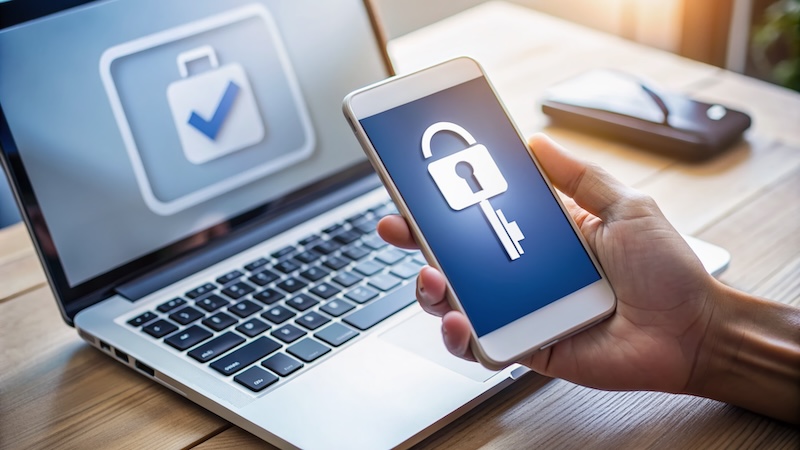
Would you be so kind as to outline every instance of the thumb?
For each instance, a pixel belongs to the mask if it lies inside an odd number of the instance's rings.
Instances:
[[[557,189],[570,197],[581,207],[604,221],[609,221],[613,219],[614,211],[621,201],[632,195],[633,191],[600,167],[577,158],[544,134],[536,134],[529,139],[529,146],[550,180]]]

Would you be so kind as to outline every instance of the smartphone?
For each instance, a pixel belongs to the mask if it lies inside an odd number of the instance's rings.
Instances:
[[[349,94],[344,100],[343,110],[364,150],[410,228],[429,264],[442,272],[447,280],[447,299],[454,308],[464,313],[471,324],[473,354],[485,366],[496,370],[598,322],[612,314],[616,305],[615,295],[602,270],[567,211],[476,61],[461,57],[405,76],[395,77]]]

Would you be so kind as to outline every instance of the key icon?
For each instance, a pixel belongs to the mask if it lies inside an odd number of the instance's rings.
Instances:
[[[501,210],[493,208],[488,199],[507,191],[508,184],[486,147],[477,143],[473,136],[461,126],[450,122],[438,122],[428,127],[422,137],[422,155],[427,159],[432,157],[431,142],[433,135],[441,131],[450,131],[461,137],[470,147],[446,157],[432,161],[428,166],[428,171],[448,204],[454,210],[459,211],[468,207],[478,204],[506,252],[511,260],[517,260],[524,252],[519,242],[525,238],[516,222],[509,222]]]

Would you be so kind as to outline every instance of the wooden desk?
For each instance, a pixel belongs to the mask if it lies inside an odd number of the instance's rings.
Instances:
[[[468,54],[482,62],[525,134],[544,129],[578,154],[602,164],[622,180],[652,195],[679,230],[728,248],[733,262],[721,280],[735,287],[779,301],[800,306],[800,94],[582,28],[509,4],[492,2],[391,42],[391,52],[402,73],[455,55]],[[0,448],[122,448],[238,448],[266,446],[262,441],[126,368],[82,343],[75,332],[62,323],[24,228],[15,226],[0,232]],[[685,396],[638,392],[604,392],[534,376],[519,382],[422,443],[424,447],[583,448],[800,448],[800,430],[716,401]],[[749,111],[755,121],[744,142],[715,160],[699,165],[690,165],[549,126],[535,103],[544,88],[556,81],[593,67],[614,67],[651,77],[665,86]]]

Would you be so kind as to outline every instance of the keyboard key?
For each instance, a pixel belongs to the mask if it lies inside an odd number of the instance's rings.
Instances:
[[[403,259],[407,255],[401,251],[394,248],[389,248],[384,250],[383,250],[376,255],[376,259],[388,265],[392,265],[398,262]]]
[[[339,346],[353,338],[359,335],[359,333],[352,329],[344,325],[338,323],[334,323],[324,329],[314,334],[314,336],[335,347]]]
[[[303,263],[308,264],[313,262],[320,258],[321,255],[315,252],[311,251],[306,251],[296,254],[294,258],[299,261]]]
[[[276,324],[282,323],[296,315],[295,313],[282,306],[278,305],[270,309],[260,316]]]
[[[340,289],[328,283],[325,282],[318,284],[308,291],[318,296],[323,299],[327,299],[335,295],[340,292]]]
[[[378,296],[378,292],[368,287],[364,286],[360,286],[348,292],[345,296],[346,297],[358,303],[364,303]]]
[[[300,240],[299,243],[300,244],[304,246],[306,246],[322,238],[317,234],[313,234],[309,236]]]
[[[244,268],[250,272],[252,272],[259,268],[264,266],[269,263],[269,259],[263,257],[245,265]]]
[[[421,253],[418,253],[417,255],[413,257],[411,261],[419,265],[419,266],[423,266],[427,265],[427,262],[424,257]]]
[[[285,295],[273,289],[268,288],[254,295],[253,294],[253,298],[267,305],[270,305],[284,298]]]
[[[337,250],[341,247],[341,244],[335,241],[331,240],[327,240],[319,243],[313,247],[314,251],[324,255],[327,255]]]
[[[254,362],[262,358],[279,349],[281,345],[274,341],[266,337],[261,337],[241,348],[219,359],[211,364],[211,367],[224,375],[230,375],[239,371],[245,368]]]
[[[233,271],[228,273],[216,279],[216,282],[220,284],[220,285],[224,285],[234,281],[238,279],[244,275],[243,273],[238,270]]]
[[[393,204],[390,202],[372,209],[371,210],[377,218],[381,218],[387,215],[397,213],[396,209]]]
[[[249,278],[249,281],[259,286],[264,286],[280,278],[279,276],[273,272],[269,270],[262,270]]]
[[[171,314],[169,317],[173,320],[177,322],[182,325],[186,325],[204,316],[202,312],[190,306],[188,306]]]
[[[254,366],[239,374],[234,377],[235,381],[240,384],[255,392],[259,392],[269,386],[273,384],[279,380],[279,378],[271,373],[259,367]]]
[[[365,217],[367,213],[366,212],[362,212],[362,213],[357,214],[350,217],[345,220],[347,222],[352,224],[352,223],[360,221]]]
[[[287,376],[299,369],[303,367],[303,364],[293,358],[282,353],[279,353],[272,356],[261,363],[261,365],[271,370],[281,376]]]
[[[371,233],[362,239],[362,243],[367,247],[373,250],[377,250],[382,248],[388,245],[386,242],[375,233]]]
[[[375,208],[370,209],[375,216],[380,219],[382,217],[389,214],[392,214],[392,209],[394,209],[392,202],[387,202],[382,205],[374,207]]]
[[[220,312],[203,320],[202,323],[215,331],[220,331],[238,322],[237,319],[223,312]]]
[[[244,300],[228,308],[229,311],[233,313],[242,318],[245,318],[261,310],[263,308],[250,300]]]
[[[297,270],[300,266],[292,261],[286,260],[275,264],[274,268],[285,274],[288,274]]]
[[[307,284],[295,278],[290,277],[277,284],[278,287],[285,291],[289,293],[293,293],[302,289],[307,286]]]
[[[226,306],[230,303],[218,295],[214,294],[202,299],[195,302],[196,305],[208,312],[212,312],[222,307]]]
[[[338,299],[334,299],[324,305],[319,309],[332,316],[338,317],[354,308],[354,306],[348,302],[344,300]]]
[[[294,321],[309,330],[314,330],[330,322],[330,319],[312,311],[299,318]]]
[[[264,370],[259,367],[252,367],[241,373],[235,376],[234,380],[254,392],[259,392],[278,381],[280,379],[273,374]]]
[[[149,311],[148,311],[132,319],[127,322],[130,326],[138,327],[157,318],[157,315]]]
[[[240,299],[242,297],[255,291],[256,290],[252,286],[245,282],[238,282],[233,284],[222,290],[222,293],[234,300]]]
[[[322,264],[334,270],[338,270],[350,264],[350,260],[340,257],[336,256],[332,256],[327,258]]]
[[[187,292],[186,291],[186,296],[191,299],[195,299],[200,297],[212,291],[217,287],[211,283],[207,283],[205,284]]]
[[[177,297],[162,304],[157,307],[158,311],[165,313],[174,309],[182,305],[186,304],[186,300],[179,297]]]
[[[317,281],[327,276],[330,272],[326,269],[319,266],[312,266],[306,270],[299,273],[301,276],[311,281]]]
[[[330,351],[330,348],[320,343],[309,338],[306,338],[287,348],[287,352],[300,359],[305,362],[310,362],[322,356]]]
[[[207,362],[219,356],[233,348],[245,342],[245,339],[238,335],[232,332],[226,332],[218,337],[192,350],[188,354],[189,356],[202,363]]]
[[[162,319],[151,323],[143,327],[142,330],[143,331],[151,336],[156,338],[160,338],[179,329],[178,327],[166,320]]]
[[[307,294],[300,294],[285,302],[290,306],[299,311],[304,311],[318,304],[319,302],[315,300]]]
[[[306,334],[306,332],[290,324],[287,324],[280,328],[273,331],[271,335],[281,340],[286,343],[290,343],[295,341]]]
[[[406,279],[413,277],[419,273],[420,267],[417,265],[410,262],[404,262],[399,264],[391,269],[390,273],[401,278]]]
[[[361,245],[356,245],[358,246],[353,246],[346,249],[341,254],[355,261],[363,258],[370,254],[371,250]]]
[[[292,253],[296,250],[294,246],[288,246],[276,251],[272,253],[271,256],[277,259],[284,257]]]
[[[247,321],[236,327],[236,330],[250,337],[254,337],[258,335],[271,328],[270,325],[256,318],[254,318]]]
[[[369,281],[368,284],[382,291],[388,291],[397,286],[401,283],[401,279],[389,274],[384,273],[373,276]]]
[[[361,237],[361,233],[352,229],[350,230],[343,231],[333,236],[333,239],[343,244],[349,244],[356,241]]]
[[[348,324],[360,330],[366,330],[401,310],[415,301],[414,288],[414,284],[408,284],[402,289],[393,294],[380,299],[369,305],[352,313],[342,320]]]
[[[322,230],[324,232],[328,234],[331,234],[343,229],[343,225],[341,223],[337,223]]]
[[[384,265],[376,260],[372,259],[360,263],[353,268],[364,275],[369,276],[373,275],[379,272],[383,269]]]
[[[172,335],[165,339],[165,342],[169,345],[181,351],[185,350],[211,337],[212,333],[205,329],[196,325],[194,325]]]
[[[335,282],[345,287],[349,287],[357,283],[364,278],[352,272],[345,272],[339,274],[331,279]]]
[[[364,234],[375,232],[378,221],[374,219],[365,220],[353,224],[353,228]]]

